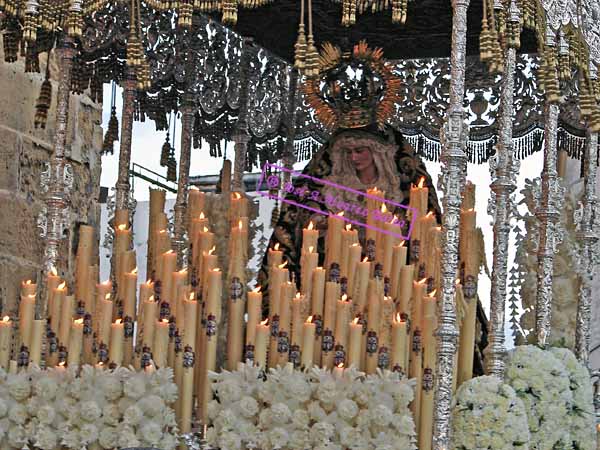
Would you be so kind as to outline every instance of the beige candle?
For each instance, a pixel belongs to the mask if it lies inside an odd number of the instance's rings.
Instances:
[[[47,285],[46,293],[47,305],[49,309],[51,303],[53,294],[55,289],[60,285],[62,281],[60,277],[58,276],[57,271],[55,267],[51,267],[51,268],[47,275],[46,281]],[[30,293],[26,295],[31,295]]]
[[[409,373],[410,378],[419,376],[422,356],[421,353],[422,349],[421,345],[422,323],[422,319],[423,315],[422,310],[422,301],[426,286],[426,279],[423,279],[417,282],[413,282],[413,291],[410,316],[411,324],[410,340],[411,344],[411,359]],[[418,329],[417,339],[415,339],[415,333]]]
[[[269,249],[268,252],[268,264],[269,268],[282,264],[283,252],[284,251],[279,250],[280,245],[276,242],[273,249]],[[313,247],[316,248],[316,246]]]
[[[303,322],[304,324],[303,310],[304,306],[305,298],[301,293],[297,293],[292,302],[292,331],[290,343],[292,345],[302,345]]]
[[[424,315],[423,322],[423,373],[421,377],[420,384],[421,397],[420,402],[419,439],[419,449],[424,449],[431,450],[433,427],[434,403],[434,391],[433,374],[435,373],[436,345],[436,340],[434,335],[436,326],[436,319],[435,315],[436,305],[436,299],[431,295],[423,298]]]
[[[124,326],[122,319],[118,319],[110,325],[111,330],[110,333],[109,358],[110,362],[115,364],[118,366],[122,365],[123,357]]]
[[[367,191],[366,201],[368,213],[367,219],[366,240],[372,240],[376,243],[377,227],[377,219],[375,213],[379,211],[382,205],[381,197],[382,199],[384,197],[385,193],[376,187],[369,189]]]
[[[391,221],[393,216],[388,212],[387,208],[385,203],[382,203],[379,210],[380,211],[378,215],[375,220],[376,232],[376,256],[375,261],[384,264],[385,242],[386,234],[382,231],[386,229],[387,222]],[[396,244],[392,239],[390,249]],[[395,232],[395,227],[393,227]]]
[[[332,368],[333,366],[333,348],[329,350],[329,344],[323,348],[323,339],[326,335],[328,342],[334,336],[335,324],[337,311],[337,298],[328,295],[325,299],[325,304],[323,318],[323,334],[321,342],[322,346],[321,364],[323,367]],[[348,297],[345,293],[342,298],[345,302]]]
[[[88,272],[88,277],[89,275],[87,286],[88,286],[87,290],[84,294],[83,299],[85,303],[85,311],[89,313],[94,316],[96,309],[96,287],[99,280],[99,269],[98,265],[90,265]]]
[[[173,250],[169,250],[161,255],[161,270],[162,268],[160,279],[162,284],[161,287],[161,291],[162,295],[161,300],[166,300],[172,305],[176,299],[170,296],[173,294],[172,287],[173,278],[172,274],[176,269],[177,259],[176,261],[177,255]]]
[[[182,433],[189,433],[191,430],[191,424],[193,405],[195,351],[196,333],[198,312],[197,309],[198,305],[196,300],[187,300],[183,302],[185,321],[184,327],[185,331],[183,338],[184,353],[183,356],[183,371],[180,420],[180,429]]]
[[[340,263],[341,257],[341,252],[342,232],[344,225],[343,216],[345,213],[341,212],[337,214],[328,216],[328,227],[327,231],[325,265],[326,270],[329,271],[332,263]]]
[[[195,245],[193,255],[193,259],[195,263],[196,272],[200,283],[202,283],[202,276],[204,273],[204,269],[203,264],[204,260],[203,255],[211,250],[214,246],[214,241],[215,237],[214,233],[210,232],[208,227],[204,226],[201,230],[197,232]]]
[[[11,321],[9,316],[4,316],[0,324],[0,368],[6,371],[9,367],[10,354],[12,337],[12,330],[13,322]]]
[[[412,234],[418,240],[420,235],[419,223],[418,219],[426,214],[428,207],[428,188],[424,187],[425,177],[422,177],[417,186],[413,185],[410,190],[409,209],[410,219],[413,223]]]
[[[171,273],[171,290],[169,295],[164,298],[171,299],[169,300],[172,310],[172,315],[179,317],[182,312],[178,311],[178,295],[180,287],[185,285],[188,280],[188,274],[187,269],[183,269],[179,271],[175,271]],[[178,319],[178,324],[180,323]],[[182,320],[181,324],[183,324]]]
[[[369,299],[367,312],[368,316],[367,323],[368,327],[367,340],[376,338],[379,345],[380,337],[381,319],[382,299],[378,287],[377,289],[376,280],[371,279],[369,285]],[[376,373],[378,358],[377,350],[380,345],[373,346],[367,345],[365,355],[365,366],[367,373]]]
[[[126,283],[125,276],[126,273],[131,272],[136,268],[136,254],[135,250],[129,250],[119,254],[120,262],[120,268],[121,272],[117,274],[118,294],[118,298],[123,299],[125,295],[126,288],[125,283]]]
[[[158,308],[158,302],[154,301],[154,297],[152,295],[148,300],[144,302],[143,311],[142,346],[152,347],[154,341],[155,329],[155,323],[157,318]]]
[[[348,349],[347,366],[351,367],[353,366],[359,370],[363,369],[362,368],[362,349],[363,327],[358,317],[350,323],[349,328],[349,340]]]
[[[30,348],[31,340],[31,336],[32,326],[34,318],[35,306],[35,296],[26,296],[22,297],[19,305],[19,328],[21,340],[22,344]]]
[[[188,193],[188,202],[187,209],[189,218],[197,217],[205,208],[205,194],[199,190],[196,186],[190,186]]]
[[[342,231],[341,246],[341,255],[339,263],[340,265],[340,272],[342,277],[348,277],[349,269],[349,264],[351,260],[350,253],[353,245],[358,245],[358,231],[353,229],[349,222]]]
[[[169,341],[169,319],[163,319],[155,322],[152,350],[153,360],[158,368],[162,368],[167,366],[167,357]]]
[[[290,282],[286,282],[281,287],[282,291],[280,296],[279,313],[279,339],[288,339],[288,349],[289,347],[289,342],[291,331],[291,312],[292,300],[294,296],[295,288],[294,284]],[[278,364],[283,366],[288,362],[289,356],[289,352],[278,353]]]
[[[398,299],[399,290],[399,286],[401,279],[401,275],[402,267],[406,266],[407,258],[407,248],[404,244],[403,240],[399,245],[395,245],[392,250],[392,265],[390,275],[390,288],[392,297]]]
[[[113,303],[110,299],[110,294],[107,294],[106,298],[100,302],[99,309],[99,322],[98,343],[103,343],[109,346],[110,339],[112,320]]]
[[[65,300],[66,294],[66,283],[62,282],[53,292],[49,306],[49,317],[50,327],[56,334],[58,337],[61,311],[61,308]]]
[[[557,173],[559,177],[564,178],[566,173],[568,157],[567,151],[561,150],[558,152],[557,169]]]
[[[70,366],[79,366],[80,364],[81,355],[83,342],[83,335],[84,323],[83,319],[79,319],[72,321],[69,337],[68,351],[68,355],[67,364]]]
[[[219,267],[208,272],[207,286],[208,284],[207,294],[205,304],[205,311],[206,315],[214,315],[217,324],[220,324],[222,314],[221,307],[222,283],[222,273]]]
[[[113,254],[115,257],[116,268],[115,273],[119,276],[122,272],[120,255],[124,252],[128,251],[130,247],[131,239],[131,229],[129,229],[127,224],[123,223],[116,226],[115,233],[115,237],[113,247]]]
[[[412,294],[414,274],[414,265],[408,265],[402,266],[400,276],[400,281],[398,287],[397,293],[398,303],[398,312],[410,314],[410,306]]]
[[[217,321],[214,328],[205,328],[206,334],[206,339],[204,342],[204,353],[205,363],[202,368],[202,372],[199,378],[201,386],[199,392],[200,399],[199,406],[199,412],[198,416],[202,424],[207,424],[207,418],[206,414],[207,410],[207,405],[210,398],[210,381],[208,378],[208,372],[216,370],[216,357],[218,333],[218,323]],[[209,316],[214,314],[209,309],[207,313]],[[219,302],[221,288],[219,282]]]
[[[262,318],[262,307],[263,297],[260,286],[247,293],[247,310],[248,314],[246,332],[246,345],[251,345],[255,346],[256,328]]]
[[[243,297],[230,296],[228,304],[227,343],[227,368],[231,371],[236,370],[238,363],[242,361],[243,357],[244,339],[243,333],[245,304]]]
[[[389,350],[391,346],[391,340],[392,324],[395,312],[396,306],[391,296],[384,296],[383,298],[381,312],[381,323],[379,335],[379,347],[385,347]]]
[[[60,309],[60,314],[61,316],[59,324],[58,339],[59,345],[67,345],[69,341],[69,335],[71,327],[72,318],[74,310],[74,296],[65,296]]]
[[[31,363],[39,367],[41,363],[42,345],[43,335],[45,331],[45,326],[46,324],[44,320],[33,320],[33,329],[31,335],[30,358],[30,363]]]
[[[100,301],[105,299],[107,294],[111,294],[112,296],[112,283],[109,279],[105,281],[96,285],[96,295],[97,303],[101,302]]]
[[[367,300],[367,294],[369,283],[369,279],[371,263],[369,262],[367,257],[365,257],[362,262],[358,262],[356,277],[354,281],[353,294],[354,312],[357,314],[363,312],[366,306]]]
[[[256,326],[255,351],[255,364],[260,367],[266,368],[267,358],[267,346],[269,341],[270,331],[270,327],[268,324],[268,319],[261,322]]]
[[[312,317],[311,315],[303,325],[302,332],[302,341],[301,366],[306,369],[310,369],[313,363],[314,358],[313,353],[316,329],[316,325],[312,321]]]
[[[351,302],[342,297],[342,299],[337,301],[336,322],[335,332],[334,334],[336,345],[340,344],[339,345],[343,346],[344,350],[347,351],[348,337],[348,332],[351,314],[352,304]]]
[[[230,200],[229,220],[232,225],[237,223],[241,217],[248,217],[248,201],[246,197],[242,194],[238,192],[232,192]]]
[[[154,247],[154,260],[155,258],[154,266],[154,270],[152,273],[152,275],[155,280],[161,278],[163,272],[162,265],[162,255],[171,249],[171,243],[170,236],[168,232],[165,228],[160,228],[160,230],[156,232]]]
[[[392,323],[391,367],[394,372],[399,372],[404,375],[407,374],[407,368],[406,364],[408,359],[407,357],[408,349],[407,345],[408,341],[408,332],[406,318],[409,317],[405,314],[403,315],[396,313],[394,320]]]
[[[216,248],[214,245],[208,252],[204,252],[202,256],[203,261],[202,266],[202,274],[201,278],[202,282],[202,291],[203,293],[202,298],[205,300],[208,294],[209,280],[209,274],[212,270],[216,268],[218,263],[218,257],[215,253]]]
[[[144,283],[140,284],[139,297],[140,306],[141,305],[145,304],[143,302],[147,301],[150,297],[154,295],[154,283],[149,279]]]
[[[274,316],[279,314],[279,309],[281,289],[281,285],[285,282],[289,280],[288,270],[284,268],[287,264],[287,261],[277,266],[272,268],[272,277],[270,278],[269,291],[269,313],[271,318]]]
[[[123,284],[123,317],[129,317],[133,320],[137,319],[136,318],[136,300],[137,278],[137,267],[132,270],[133,271],[123,273]],[[144,293],[149,296],[148,293]]]
[[[359,244],[352,244],[349,249],[349,257],[347,265],[347,292],[353,295],[354,291],[354,281],[356,277],[357,266],[360,262],[361,258],[362,248]]]
[[[311,296],[312,289],[313,275],[313,271],[317,268],[318,264],[318,253],[315,252],[313,247],[311,245],[306,252],[303,249],[300,263],[301,275],[300,277],[301,281],[301,293],[306,296]]]
[[[146,267],[148,276],[150,277],[155,269],[156,259],[155,246],[156,248],[155,235],[156,231],[160,229],[157,219],[159,215],[163,213],[165,204],[166,192],[162,190],[154,189],[150,188],[149,214],[148,229],[148,244],[147,263]]]
[[[310,221],[307,227],[303,229],[303,233],[302,248],[303,251],[307,252],[310,247],[317,250],[318,244],[319,231],[315,229],[314,225],[312,221]]]
[[[464,382],[473,378],[473,363],[475,343],[475,338],[477,319],[477,297],[466,299],[463,293],[462,285],[457,285],[455,294],[456,302],[460,302],[467,305],[464,317],[461,323],[459,339],[458,365],[457,380],[457,386],[459,386]]]
[[[37,290],[37,284],[33,283],[32,280],[26,280],[21,283],[21,288],[20,295],[22,296],[35,295]],[[56,276],[56,277],[52,276],[56,281],[56,286],[51,286],[50,284],[46,287],[53,289],[57,287],[60,282],[60,278]]]
[[[317,333],[314,352],[314,361],[315,365],[319,365],[322,360],[323,331],[325,330],[324,325],[324,313],[323,300],[317,307],[313,307],[312,311],[313,319],[317,326]],[[339,283],[330,281],[325,284],[325,302],[330,305],[336,305],[335,307],[337,310],[337,302],[341,294],[341,287]],[[329,359],[334,355],[328,355],[327,359],[327,363],[330,363]],[[329,329],[333,331],[333,328]],[[331,315],[332,311],[329,312]]]

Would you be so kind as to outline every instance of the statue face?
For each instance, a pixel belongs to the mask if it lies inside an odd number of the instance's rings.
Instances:
[[[374,161],[372,153],[370,148],[364,145],[364,143],[358,143],[354,144],[350,142],[348,142],[345,149],[348,158],[352,165],[355,169],[359,173],[367,169],[373,165]]]

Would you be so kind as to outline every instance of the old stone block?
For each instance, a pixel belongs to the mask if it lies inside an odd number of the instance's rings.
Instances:
[[[0,255],[0,310],[2,316],[7,315],[13,317],[16,315],[20,292],[20,282],[27,279],[36,280],[41,267],[30,261],[23,259],[8,257],[4,255]]]
[[[0,194],[0,209],[2,213],[0,216],[0,249],[0,255],[10,255],[38,263],[41,263],[41,257],[43,253],[43,243],[37,228],[37,219],[40,209],[40,204],[35,202],[28,202],[22,196],[2,191]]]
[[[18,189],[19,181],[19,162],[22,151],[22,139],[20,135],[12,130],[4,127],[0,126],[0,189],[15,191]]]

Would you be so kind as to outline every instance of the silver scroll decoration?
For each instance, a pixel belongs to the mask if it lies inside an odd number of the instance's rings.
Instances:
[[[513,210],[511,196],[516,187],[513,167],[512,126],[516,54],[516,46],[509,45],[506,51],[505,62],[505,69],[502,86],[500,123],[498,144],[496,148],[496,154],[490,162],[490,169],[494,168],[490,187],[493,193],[489,199],[492,204],[494,223],[493,268],[491,282],[491,298],[489,332],[489,343],[485,351],[485,360],[486,372],[503,380],[506,353],[505,342],[505,321],[508,250],[510,231],[510,220]],[[520,13],[514,0],[510,4],[508,12],[508,20],[518,25],[520,18]]]
[[[45,203],[45,218],[38,221],[45,243],[43,266],[44,273],[48,273],[53,267],[57,267],[60,241],[63,239],[64,231],[69,225],[68,219],[70,190],[73,182],[72,166],[66,161],[70,156],[70,150],[66,145],[69,114],[69,105],[72,69],[76,50],[71,39],[66,36],[61,46],[57,50],[61,63],[57,97],[57,106],[56,127],[54,145],[54,153],[49,162],[45,179],[47,183],[47,189],[42,188],[46,192]],[[46,302],[40,300],[46,297],[43,287],[36,306],[36,312],[42,319],[46,318],[47,308]]]
[[[468,129],[463,103],[465,91],[465,58],[467,23],[467,11],[470,0],[453,0],[453,18],[451,64],[450,99],[447,114],[447,120],[442,131],[442,173],[440,183],[443,189],[443,206],[444,214],[442,220],[443,233],[442,238],[442,272],[440,317],[438,329],[436,330],[437,346],[436,386],[434,400],[435,407],[433,438],[433,450],[446,450],[450,448],[451,440],[451,407],[455,359],[458,336],[455,303],[454,305],[455,287],[458,265],[458,247],[461,204],[466,172],[467,158],[465,151],[468,138]]]
[[[547,103],[546,108],[545,139],[544,148],[544,166],[541,176],[541,188],[540,205],[535,214],[539,222],[537,289],[535,313],[536,317],[535,331],[537,344],[541,346],[546,345],[551,329],[550,323],[553,293],[552,287],[554,263],[554,256],[561,239],[559,224],[560,214],[556,204],[561,195],[562,188],[556,170],[557,164],[557,133],[559,109],[559,105],[554,103]]]
[[[577,238],[580,244],[581,269],[580,274],[581,283],[578,298],[575,343],[575,354],[580,361],[587,364],[589,359],[590,343],[590,329],[592,292],[592,283],[596,266],[599,260],[596,246],[598,242],[597,228],[599,223],[596,217],[597,198],[595,193],[598,150],[598,133],[589,130],[587,138],[587,142],[584,160],[584,167],[585,183],[583,200],[575,214],[575,221],[577,228]]]
[[[235,131],[233,136],[235,153],[234,168],[232,179],[232,191],[239,192],[244,191],[243,179],[243,175],[246,165],[246,160],[247,146],[251,138],[248,127],[248,84],[253,49],[249,40],[244,40],[242,44],[241,64],[238,117]]]
[[[191,156],[192,138],[193,133],[195,105],[191,94],[185,94],[182,103],[182,112],[181,145],[179,163],[178,186],[176,200],[174,208],[174,243],[177,254],[177,265],[178,269],[182,269],[184,264],[186,252],[188,247],[186,240],[187,219],[186,221],[187,202]]]

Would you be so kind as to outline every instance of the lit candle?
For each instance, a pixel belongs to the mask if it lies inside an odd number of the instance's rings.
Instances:
[[[310,296],[312,287],[313,277],[313,271],[317,268],[318,264],[318,253],[315,252],[312,246],[308,248],[308,251],[302,251],[301,259],[300,264],[301,273],[300,277],[301,283],[301,292],[303,295]],[[323,276],[325,275],[323,272]]]
[[[269,268],[282,264],[283,252],[284,251],[279,250],[280,245],[276,242],[273,249],[269,249],[268,252],[268,264]]]
[[[354,281],[356,277],[356,273],[357,267],[360,262],[361,258],[362,248],[359,244],[352,244],[349,249],[349,256],[347,264],[347,292],[353,295],[354,289]]]
[[[381,324],[379,334],[379,347],[385,347],[390,350],[391,344],[391,338],[392,324],[395,312],[396,306],[391,296],[384,296],[383,298],[381,312]]]
[[[242,361],[243,357],[244,341],[243,328],[245,305],[244,299],[241,292],[239,298],[236,292],[231,292],[229,296],[229,300],[227,305],[228,309],[227,338],[227,364],[228,370],[236,370],[238,363]]]
[[[271,318],[274,316],[279,314],[279,309],[281,289],[281,285],[285,282],[289,280],[288,271],[285,267],[287,265],[287,261],[277,266],[272,268],[272,277],[270,278],[269,291],[269,313]]]
[[[119,277],[122,272],[120,254],[129,250],[130,246],[131,236],[131,230],[126,223],[122,223],[116,227],[115,232],[115,237],[113,247],[113,255],[115,256],[115,260],[116,266],[115,272]]]
[[[421,347],[420,338],[422,331],[422,324],[423,310],[422,301],[426,286],[426,279],[423,279],[417,282],[413,282],[412,298],[410,315],[411,325],[410,337],[411,347],[411,359],[409,371],[410,378],[416,377],[418,372],[420,374],[421,358]],[[415,340],[415,331],[419,330],[418,338]],[[420,342],[419,345],[415,345],[415,341]]]
[[[51,302],[49,304],[49,317],[50,327],[56,334],[58,337],[61,309],[61,308],[65,300],[66,292],[66,284],[67,283],[63,282],[55,289],[51,298]]]
[[[246,345],[251,345],[255,346],[256,328],[262,317],[262,307],[263,297],[260,286],[247,293],[247,309],[248,315],[246,333]]]
[[[205,307],[205,311],[206,315],[214,315],[216,323],[220,324],[222,312],[221,307],[222,283],[222,273],[220,268],[214,268],[208,274],[207,284],[208,286]]]
[[[184,286],[187,282],[188,278],[188,274],[187,269],[183,269],[179,271],[173,271],[171,274],[171,290],[169,295],[165,297],[170,303],[172,307],[172,315],[177,317],[181,316],[182,312],[178,310],[178,293],[180,286]],[[179,318],[178,323],[179,325]]]
[[[328,341],[333,334],[335,327],[337,303],[338,299],[326,295],[323,318],[323,334],[321,342],[322,346],[321,365],[327,368],[333,368],[333,348],[328,350],[330,346],[323,346],[323,340],[324,336]],[[343,300],[347,300],[347,295],[344,293]]]
[[[169,319],[164,319],[155,322],[154,337],[152,348],[153,359],[158,368],[162,368],[167,366],[167,356],[169,341]]]
[[[367,294],[369,283],[369,279],[371,263],[369,262],[367,257],[365,257],[362,262],[358,262],[356,277],[354,282],[353,295],[354,306],[356,314],[363,312],[367,302]]]
[[[352,229],[351,223],[347,223],[342,231],[341,248],[341,255],[339,263],[340,265],[340,272],[342,277],[348,277],[349,270],[350,270],[349,266],[351,259],[350,255],[351,251],[353,245],[358,245],[358,231]]]
[[[187,207],[189,218],[193,218],[198,216],[205,208],[205,194],[199,190],[196,186],[190,186],[188,193],[188,203]]]
[[[343,295],[342,299],[337,301],[336,322],[335,333],[334,333],[336,345],[338,344],[342,346],[347,351],[348,332],[351,313],[352,305],[351,301],[347,301],[347,297]]]
[[[12,328],[13,322],[11,321],[9,316],[4,316],[0,324],[0,368],[6,371],[9,367],[10,354],[12,337]]]
[[[109,352],[109,361],[119,366],[122,364],[123,358],[124,325],[122,319],[118,319],[113,323],[111,325],[110,341]]]
[[[130,272],[125,272],[122,279],[124,283],[123,292],[123,317],[129,317],[133,320],[137,319],[136,318],[136,300],[137,278],[137,266]],[[148,292],[144,294],[150,296]]]
[[[315,229],[314,225],[312,221],[310,221],[307,227],[303,229],[302,236],[303,234],[302,247],[302,251],[308,252],[310,247],[316,250],[317,246],[319,234],[319,231]]]
[[[306,301],[304,296],[300,293],[297,293],[295,297],[292,300],[292,331],[290,345],[298,345],[302,344],[302,330],[304,320],[303,315],[304,302]]]
[[[431,376],[435,373],[436,345],[436,340],[434,334],[436,326],[436,307],[435,290],[430,295],[423,298],[423,308],[424,312],[423,325],[423,373],[421,377],[420,382],[417,386],[421,392],[419,430],[419,449],[431,450],[432,441],[434,406],[434,386],[431,381]]]
[[[148,300],[144,302],[143,312],[142,343],[142,347],[145,346],[152,347],[154,341],[155,329],[155,323],[157,319],[158,306],[158,302],[154,301],[154,297],[152,295]]]
[[[401,280],[401,274],[402,268],[406,265],[407,257],[407,248],[404,244],[404,240],[398,245],[394,246],[392,252],[392,265],[390,275],[390,284],[391,294],[394,298],[398,298],[399,289],[399,285]]]
[[[154,271],[151,273],[155,280],[161,278],[163,272],[162,269],[162,255],[166,252],[171,248],[171,241],[170,236],[167,230],[165,229],[166,225],[166,217],[165,220],[165,226],[160,228],[156,233],[155,241],[154,246]]]
[[[50,306],[53,294],[55,289],[60,285],[62,281],[60,277],[58,276],[57,271],[55,267],[51,267],[51,268],[47,275],[46,282],[47,289],[46,290],[46,296],[48,308]]]
[[[368,318],[368,331],[367,340],[376,338],[378,345],[380,340],[381,312],[382,308],[382,299],[380,294],[376,285],[376,280],[370,280],[369,287]],[[375,373],[377,368],[378,359],[378,355],[377,351],[380,345],[372,346],[367,343],[366,352],[366,369],[367,373]]]
[[[197,232],[196,241],[194,245],[193,254],[193,259],[195,262],[196,271],[200,283],[203,283],[202,276],[204,273],[204,259],[203,255],[209,253],[214,246],[214,233],[210,232],[208,227],[204,226],[201,230]]]
[[[328,224],[326,244],[326,249],[325,266],[328,271],[333,263],[340,263],[341,254],[342,231],[344,226],[343,217],[344,213],[342,212],[335,215],[329,215],[327,220]]]
[[[423,216],[426,214],[428,207],[428,188],[424,187],[425,177],[422,177],[417,186],[413,185],[410,190],[409,208],[410,219],[413,223],[412,234],[417,239],[419,239],[419,223],[418,218]]]
[[[344,369],[344,365],[343,363],[339,363],[333,370],[333,375],[334,379],[339,380],[341,380],[343,377]]]
[[[401,267],[400,280],[397,291],[398,305],[398,311],[402,313],[410,313],[410,301],[412,294],[414,274],[414,265],[405,265]]]
[[[19,328],[21,340],[22,344],[30,348],[30,340],[31,336],[32,324],[34,319],[35,305],[35,296],[25,296],[21,298],[19,306]]]
[[[358,317],[350,323],[349,330],[349,337],[348,352],[347,363],[348,367],[354,366],[356,369],[361,370],[362,362],[362,347],[363,327]]]
[[[248,217],[248,201],[246,197],[242,193],[236,192],[232,192],[230,200],[230,209],[229,220],[231,224],[236,224],[241,217]]]
[[[161,291],[162,295],[161,300],[165,300],[172,304],[175,299],[171,297],[172,293],[172,283],[173,279],[172,275],[176,269],[177,259],[177,254],[173,250],[169,250],[161,255],[161,273],[160,277],[161,283]]]
[[[202,281],[202,291],[203,293],[202,298],[205,300],[208,294],[209,282],[209,275],[212,270],[217,267],[218,261],[218,257],[215,253],[216,247],[214,246],[207,252],[203,252],[202,257],[203,260],[202,267],[201,277]]]
[[[313,320],[317,325],[317,333],[314,352],[314,361],[315,365],[319,365],[323,357],[322,353],[324,322],[324,314],[325,314],[322,300],[319,308],[313,308],[312,312],[313,316]],[[336,305],[333,307],[337,309],[337,302],[341,294],[341,287],[339,283],[330,281],[325,284],[325,303],[331,305]],[[334,361],[330,358],[334,355],[327,355],[326,361],[328,364]],[[330,330],[334,331],[332,323]]]
[[[194,370],[195,368],[195,348],[198,311],[197,310],[198,305],[196,300],[187,300],[183,302],[185,320],[183,342],[184,349],[183,356],[183,369],[181,403],[181,412],[180,429],[182,433],[189,433],[191,430],[191,425],[193,405]]]
[[[37,284],[33,283],[32,280],[27,280],[21,283],[21,290],[20,295],[22,296],[35,295],[37,290]],[[60,279],[57,275],[56,277],[52,276],[56,281],[56,286],[52,286],[48,285],[48,288],[54,289],[60,283]]]
[[[255,357],[255,364],[260,367],[264,369],[266,368],[267,356],[267,345],[269,341],[270,328],[268,319],[257,324],[256,328],[255,351],[254,355]]]
[[[382,203],[381,199],[385,197],[385,193],[376,187],[369,189],[367,191],[366,201],[368,214],[367,219],[366,240],[373,240],[375,243],[376,241],[377,230],[376,232],[377,222],[376,214],[381,209]]]
[[[291,330],[291,312],[292,300],[294,296],[295,288],[294,284],[290,282],[286,282],[281,287],[282,291],[280,296],[279,313],[279,327],[280,339],[288,339],[288,349]],[[278,365],[284,366],[288,361],[290,352],[286,351],[278,354]]]
[[[74,296],[65,296],[60,308],[61,316],[59,324],[58,339],[59,345],[67,345],[69,341],[69,335],[71,327],[72,318],[74,310]]]
[[[458,369],[457,386],[459,386],[464,382],[473,378],[473,363],[475,343],[475,336],[477,320],[477,297],[466,300],[462,286],[459,283],[456,287],[455,297],[457,304],[461,303],[466,305],[466,309],[463,319],[461,323],[459,341],[458,364]]]
[[[96,295],[97,303],[101,302],[100,301],[105,299],[107,294],[112,294],[112,283],[109,279],[105,281],[96,285]]]
[[[112,321],[113,303],[110,299],[110,294],[107,294],[105,298],[100,303],[99,312],[100,310],[99,321],[98,343],[103,343],[108,346],[110,339]]]
[[[76,366],[80,365],[80,360],[82,348],[83,338],[83,327],[84,329],[83,319],[79,319],[72,321],[71,329],[69,337],[68,354],[67,362],[69,366]]]
[[[311,315],[303,325],[302,342],[301,367],[308,369],[312,366],[313,362],[313,353],[315,337],[316,329],[316,324],[312,322],[312,317]]]
[[[386,232],[383,237],[383,266],[384,276],[391,276],[394,263],[395,249],[398,245],[400,241],[400,235],[402,234],[402,230],[399,224],[399,220],[398,216],[394,215],[391,220],[384,223],[383,227]],[[401,261],[406,261],[406,253],[404,253],[404,259]],[[402,254],[395,256],[401,258]]]
[[[403,374],[407,374],[407,369],[406,365],[407,359],[407,348],[408,332],[406,318],[409,317],[405,314],[402,315],[397,313],[393,322],[392,323],[392,345],[391,364],[392,370],[399,372]]]
[[[30,364],[33,364],[39,367],[41,362],[42,346],[43,335],[45,331],[46,327],[46,322],[43,320],[33,320],[33,328],[31,336],[30,359]]]

